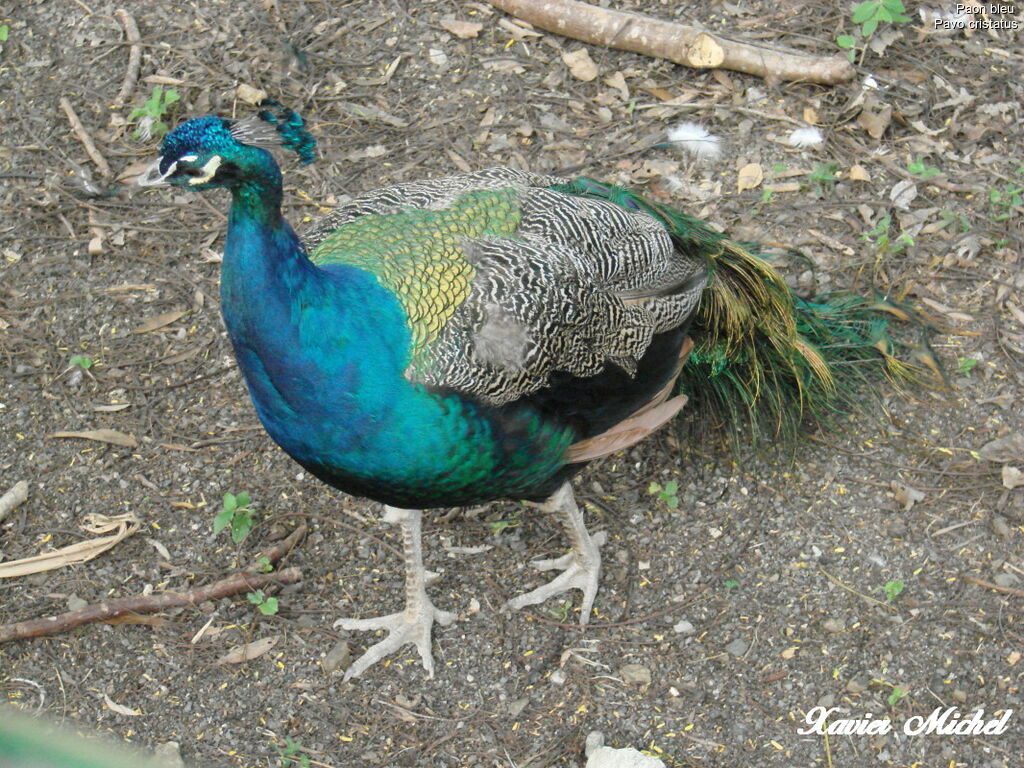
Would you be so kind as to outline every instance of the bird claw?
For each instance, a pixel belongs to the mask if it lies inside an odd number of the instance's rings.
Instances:
[[[607,532],[601,531],[589,536],[583,555],[573,550],[562,557],[532,561],[531,565],[539,570],[563,569],[562,573],[550,582],[522,595],[509,600],[506,605],[509,609],[517,610],[529,605],[534,605],[575,588],[583,592],[580,616],[581,626],[588,623],[598,589],[601,561],[599,548],[604,545],[607,539]]]
[[[345,672],[343,680],[347,681],[359,676],[366,669],[407,644],[415,644],[430,679],[434,674],[434,665],[431,650],[432,626],[435,621],[443,626],[447,626],[456,620],[458,614],[438,609],[424,596],[422,602],[411,610],[406,609],[401,612],[380,617],[361,619],[341,618],[333,626],[349,630],[365,631],[383,629],[388,632],[387,637],[367,649]]]

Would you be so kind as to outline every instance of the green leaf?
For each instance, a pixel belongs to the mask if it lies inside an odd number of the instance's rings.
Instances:
[[[255,605],[259,605],[264,602],[265,596],[261,589],[256,591],[247,593],[247,598],[249,602]]]
[[[0,27],[0,42],[5,42],[8,40],[9,30],[9,26],[5,24]]]
[[[839,47],[843,49],[852,49],[856,44],[856,38],[851,35],[840,35],[836,38],[836,42]]]
[[[958,369],[963,374],[968,374],[978,365],[979,361],[973,358],[958,358]]]
[[[879,8],[878,0],[867,0],[866,2],[862,2],[853,9],[851,19],[856,24],[860,24],[874,17]]]
[[[724,582],[724,586],[728,589],[738,588],[739,582],[734,579],[729,579]]]
[[[878,19],[872,18],[862,24],[862,35],[867,38],[871,36],[876,30],[878,26]]]
[[[251,517],[245,514],[235,514],[231,521],[232,540],[237,544],[242,542],[246,538],[252,527],[252,521]]]
[[[232,511],[226,508],[214,517],[213,528],[215,535],[220,533],[232,520]]]
[[[279,611],[278,599],[275,597],[269,597],[258,606],[258,610],[265,615],[274,615]]]
[[[72,366],[77,366],[83,370],[88,370],[93,366],[94,362],[90,357],[83,355],[73,355],[68,364]]]
[[[666,494],[671,495],[675,495],[678,491],[678,481],[672,480],[665,484],[664,490]]]
[[[248,493],[244,491],[237,495],[237,502],[239,507],[245,507],[249,506],[250,502],[250,498]]]
[[[238,506],[237,500],[235,495],[231,493],[225,493],[223,499],[223,508],[228,511],[233,512]]]
[[[906,694],[900,687],[896,686],[888,697],[887,700],[887,704],[891,707],[898,703]]]

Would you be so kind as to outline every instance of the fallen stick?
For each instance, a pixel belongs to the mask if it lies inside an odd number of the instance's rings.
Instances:
[[[972,575],[966,574],[961,577],[969,582],[988,589],[1002,593],[1012,595],[1019,597],[1024,597],[1024,589],[1003,586],[990,582],[981,579]]]
[[[142,51],[140,43],[141,38],[136,22],[130,13],[124,9],[119,9],[115,12],[115,16],[124,28],[127,40],[130,45],[128,67],[119,92],[115,101],[115,106],[120,106],[124,104],[136,86],[140,70]]]
[[[301,581],[302,575],[298,568],[288,568],[278,572],[260,573],[249,570],[240,572],[219,581],[181,593],[171,592],[155,595],[144,595],[100,602],[77,611],[0,626],[0,644],[9,641],[57,634],[87,623],[110,620],[129,614],[153,613],[170,608],[191,605],[265,587],[274,584],[287,584]],[[260,567],[263,559],[272,564],[281,559],[304,537],[308,529],[304,524],[286,538],[259,554],[253,566]]]
[[[25,481],[19,481],[11,488],[0,497],[0,523],[11,512],[27,500],[28,496],[29,484]]]
[[[253,591],[272,584],[285,584],[299,582],[303,576],[298,568],[288,568],[278,572],[262,574],[249,571],[243,571],[215,583],[180,593],[169,592],[157,595],[138,596],[101,602],[82,609],[53,616],[0,626],[0,644],[9,641],[57,634],[84,624],[113,619],[129,614],[153,613],[170,608],[191,605],[232,595],[245,591]]]
[[[66,97],[61,97],[59,102],[68,119],[74,134],[83,145],[87,153],[104,176],[108,177],[112,174],[108,163],[96,147],[90,135],[88,134],[72,106]]]
[[[855,77],[854,67],[843,57],[822,57],[791,50],[731,39],[702,30],[698,27],[670,22],[631,12],[607,9],[572,0],[488,0],[492,5],[537,27],[586,42],[670,60],[694,68],[722,68],[756,75],[772,80],[806,81],[832,85]]]

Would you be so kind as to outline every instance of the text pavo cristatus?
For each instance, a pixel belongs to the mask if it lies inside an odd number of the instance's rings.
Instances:
[[[577,587],[583,592],[580,621],[586,625],[596,594],[604,533],[588,534],[568,480],[586,461],[630,446],[670,419],[689,397],[722,414],[749,416],[753,426],[765,412],[778,430],[847,407],[853,385],[881,371],[904,376],[881,326],[857,298],[810,304],[794,298],[777,273],[754,252],[693,219],[619,188],[582,178],[571,180],[500,168],[390,187],[358,197],[320,220],[301,239],[281,216],[282,174],[266,146],[284,145],[310,163],[315,144],[298,115],[272,102],[258,116],[235,122],[211,116],[187,121],[165,138],[158,161],[138,180],[143,185],[173,184],[195,192],[223,186],[233,194],[221,276],[222,314],[257,412],[269,435],[302,466],[333,487],[385,503],[385,519],[402,527],[407,602],[403,611],[383,618],[339,621],[347,629],[387,629],[388,635],[348,668],[348,679],[408,642],[415,644],[430,674],[432,623],[449,624],[456,615],[434,607],[426,593],[418,509],[479,504],[501,498],[537,501],[562,521],[573,547],[567,556],[535,564],[563,571],[554,581],[508,602],[516,609]]]

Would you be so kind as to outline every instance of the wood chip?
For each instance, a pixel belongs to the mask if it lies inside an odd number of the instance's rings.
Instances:
[[[563,61],[569,68],[571,74],[577,79],[586,82],[590,82],[597,78],[599,71],[597,66],[590,56],[586,48],[580,48],[575,51],[563,53],[561,57]]]

